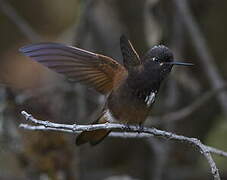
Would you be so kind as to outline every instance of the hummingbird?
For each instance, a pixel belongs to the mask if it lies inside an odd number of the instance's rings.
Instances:
[[[161,84],[171,71],[173,66],[190,66],[194,64],[190,63],[178,62],[174,60],[173,54],[169,48],[163,45],[157,45],[152,48],[141,58],[136,51],[128,38],[124,34],[120,38],[120,47],[123,58],[123,65],[122,65],[110,57],[95,53],[79,48],[58,43],[38,43],[25,46],[19,49],[23,54],[31,58],[35,61],[58,73],[65,75],[70,80],[84,84],[93,88],[98,92],[105,95],[106,99],[104,104],[102,110],[93,123],[93,124],[110,123],[116,123],[142,125],[148,116],[156,99]],[[103,129],[102,130],[84,131],[77,136],[76,141],[76,145],[81,145],[86,143],[90,143],[90,145],[95,145],[101,142],[111,131]]]

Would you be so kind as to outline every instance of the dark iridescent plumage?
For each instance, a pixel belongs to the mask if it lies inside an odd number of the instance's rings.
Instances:
[[[94,88],[96,91],[107,95],[107,100],[101,113],[93,124],[109,122],[135,124],[140,124],[144,122],[148,115],[154,102],[161,83],[171,70],[174,64],[181,65],[192,65],[188,63],[177,63],[173,61],[173,54],[168,48],[162,45],[156,46],[147,52],[143,58],[140,58],[129,40],[125,36],[121,36],[120,41],[120,45],[123,57],[124,66],[121,65],[116,61],[109,57],[94,53],[74,47],[56,43],[42,43],[29,45],[20,49],[21,52],[54,71],[63,74],[71,80],[82,83]],[[93,145],[97,144],[109,134],[110,130],[94,130],[96,131],[83,132],[77,137],[76,144],[79,145],[88,142]]]

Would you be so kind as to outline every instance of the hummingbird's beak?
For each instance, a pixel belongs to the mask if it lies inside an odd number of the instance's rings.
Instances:
[[[168,64],[174,65],[187,66],[192,66],[195,65],[191,63],[177,62],[169,62]]]

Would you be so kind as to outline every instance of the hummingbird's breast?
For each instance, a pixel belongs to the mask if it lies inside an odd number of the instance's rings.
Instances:
[[[133,80],[133,86],[129,85],[132,80],[133,79],[129,78],[120,86],[111,93],[108,98],[107,103],[107,108],[109,109],[109,113],[114,117],[112,118],[121,123],[136,124],[143,123],[146,119],[156,98],[157,91],[148,86],[148,82],[144,84],[141,82],[139,76],[138,78]]]

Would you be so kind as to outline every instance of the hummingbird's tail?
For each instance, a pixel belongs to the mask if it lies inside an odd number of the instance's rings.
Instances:
[[[75,140],[76,145],[81,145],[87,143],[89,143],[94,146],[101,142],[111,131],[111,130],[100,129],[100,130],[87,131],[83,131],[82,133],[77,136],[76,141]],[[99,116],[92,124],[100,124],[105,123],[107,122],[105,114],[105,110],[103,110]]]
[[[86,143],[90,143],[92,146],[96,145],[102,141],[111,131],[109,130],[95,130],[93,131],[85,131],[78,135],[76,139],[76,145],[81,145]]]

